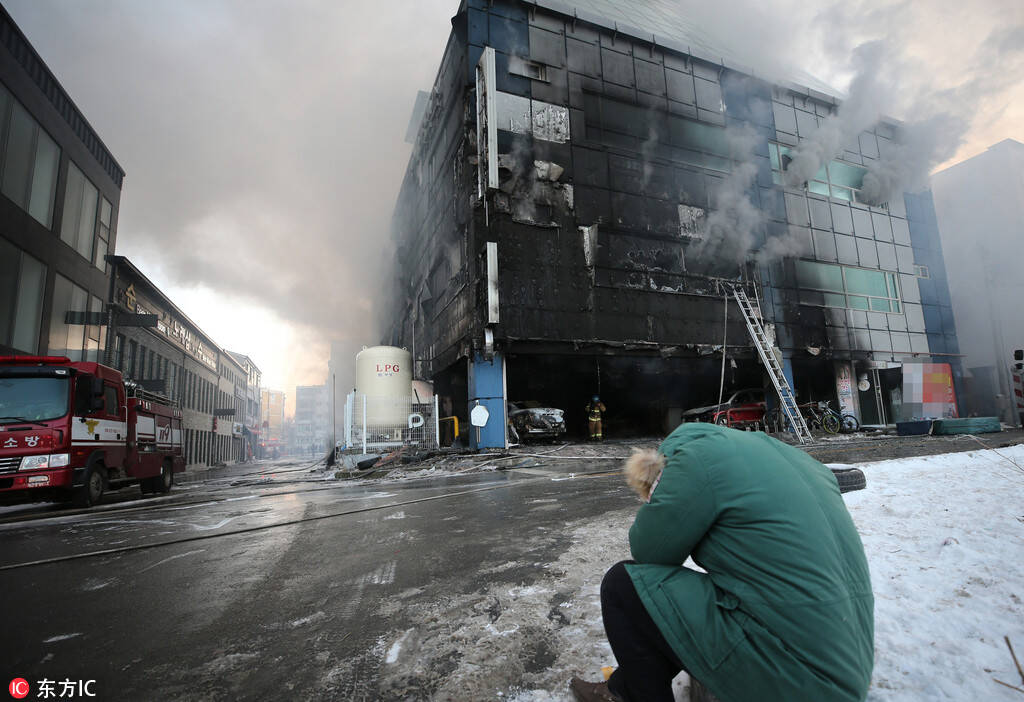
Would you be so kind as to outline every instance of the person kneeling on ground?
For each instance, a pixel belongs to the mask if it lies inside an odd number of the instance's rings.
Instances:
[[[628,535],[633,560],[616,564],[605,574],[600,591],[605,632],[619,666],[606,683],[589,683],[574,677],[569,686],[579,701],[659,702],[673,700],[672,680],[683,669],[723,702],[851,702],[865,700],[873,664],[873,597],[864,549],[831,471],[804,452],[758,432],[744,432],[708,424],[690,423],[678,427],[656,451],[636,451],[626,464],[627,482],[644,499]],[[707,573],[682,566],[689,556]]]

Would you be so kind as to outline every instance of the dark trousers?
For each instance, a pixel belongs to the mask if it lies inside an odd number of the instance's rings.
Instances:
[[[673,702],[672,681],[683,667],[639,598],[625,566],[629,561],[617,563],[606,572],[601,585],[601,598],[602,614],[606,635],[619,666],[608,681],[609,689],[628,702]]]

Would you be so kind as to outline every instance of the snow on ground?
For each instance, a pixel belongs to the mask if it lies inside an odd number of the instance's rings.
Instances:
[[[876,660],[869,700],[892,702],[928,700],[1023,700],[1024,696],[993,681],[1022,685],[1003,637],[1008,635],[1019,655],[1024,646],[1024,467],[1024,444],[1010,448],[893,460],[860,465],[867,478],[867,489],[846,494],[846,502],[862,536],[870,565],[875,596]]]
[[[844,495],[862,537],[869,561],[876,600],[876,661],[869,702],[917,702],[921,700],[1022,700],[1022,695],[993,681],[1021,684],[1002,636],[1007,636],[1024,653],[1024,471],[1010,461],[1024,466],[1024,445],[1006,449],[893,460],[860,465],[867,477],[867,489]],[[566,525],[571,545],[554,564],[536,564],[538,579],[518,586],[498,582],[480,591],[416,607],[412,629],[396,630],[392,639],[379,642],[382,688],[396,697],[429,681],[433,699],[506,699],[515,702],[564,702],[571,699],[566,687],[572,675],[599,681],[602,666],[615,664],[600,621],[599,585],[604,572],[612,564],[628,557],[627,533],[635,511],[626,509]],[[676,700],[687,700],[685,674],[676,680]],[[400,600],[384,606],[383,615],[395,614],[405,606]],[[488,570],[496,574],[523,564],[497,563]]]

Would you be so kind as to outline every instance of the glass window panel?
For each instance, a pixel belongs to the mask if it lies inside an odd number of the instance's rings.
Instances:
[[[860,310],[869,310],[868,298],[851,295],[848,298],[850,308]]]
[[[890,304],[888,299],[870,298],[870,306],[872,311],[881,312],[890,312]]]
[[[70,307],[72,286],[71,281],[56,273],[54,285],[51,311],[49,337],[48,346],[50,355],[63,356],[68,355],[68,327],[64,322],[64,316]]]
[[[9,106],[11,105],[12,99],[9,93],[1,83],[0,86],[0,133],[2,133],[4,126]],[[2,165],[5,145],[4,147],[3,139],[0,139],[0,165]]]
[[[87,338],[98,341],[100,337],[101,325],[90,325],[87,329]],[[102,302],[98,297],[92,296],[89,303],[89,312],[102,312]]]
[[[897,313],[901,313],[901,308],[899,300],[892,300],[891,302],[892,312]]]
[[[723,172],[731,172],[731,161],[728,159],[709,155],[704,158],[705,163],[704,164],[706,168]]]
[[[773,172],[772,177],[773,183],[777,185],[784,185],[784,182],[781,173],[777,172]]]
[[[672,141],[678,145],[727,157],[730,153],[729,143],[726,138],[724,129],[680,118],[673,118],[670,123]],[[644,121],[638,118],[638,122],[642,123]],[[640,135],[646,138],[646,134]]]
[[[135,370],[137,355],[137,342],[134,340],[128,340],[128,358],[126,368],[128,377],[135,379]]]
[[[772,170],[777,171],[781,171],[781,166],[778,153],[778,149],[777,145],[773,144],[769,144],[769,153],[771,162],[771,166]]]
[[[844,295],[833,293],[824,293],[824,305],[831,307],[846,307],[846,299]]]
[[[64,207],[61,225],[61,240],[75,248],[77,241],[78,225],[81,214],[83,195],[85,184],[85,177],[73,163],[69,161],[64,201]]]
[[[826,165],[823,164],[818,170],[812,179],[823,182],[828,182],[828,178],[827,174]]]
[[[808,182],[808,190],[813,193],[821,194],[826,196],[830,194],[829,186],[826,183],[812,180]]]
[[[38,221],[49,229],[51,225],[51,221],[60,151],[55,142],[42,130],[38,130],[38,139],[31,188],[29,207],[29,213]]]
[[[865,169],[837,161],[832,161],[828,167],[831,184],[836,185],[845,186],[850,188],[859,190],[862,186],[863,178],[866,173]]]
[[[899,294],[896,279],[896,275],[892,273],[887,274],[887,278],[889,285],[889,297],[894,298],[899,298]]]
[[[68,332],[68,355],[71,360],[84,360],[83,355],[83,350],[85,346],[86,332],[86,326],[82,325],[66,325]],[[87,311],[88,299],[88,295],[85,290],[72,283],[70,311]]]
[[[847,292],[857,294],[884,297],[888,297],[888,291],[885,276],[882,272],[853,268],[845,268]]]
[[[112,209],[111,203],[105,198],[103,198],[101,203],[100,212],[100,222],[109,229],[111,223]]]
[[[107,241],[102,238],[98,238],[96,244],[95,267],[103,271],[105,267],[105,256],[108,251],[108,246]]]
[[[796,270],[798,285],[802,288],[825,290],[843,292],[842,270],[839,266],[799,260],[796,263]]]
[[[99,353],[99,343],[98,338],[96,339],[90,337],[85,339],[85,352],[83,357],[86,362],[94,362],[92,363],[100,362]]]
[[[850,189],[843,187],[838,187],[833,185],[831,188],[831,193],[833,197],[849,201],[852,201],[853,197],[852,191]]]
[[[19,272],[20,253],[18,249],[0,237],[0,343],[8,345],[15,317],[15,304]]]
[[[34,354],[38,350],[39,330],[46,272],[46,265],[27,254],[21,253],[21,267],[14,326],[11,344],[16,349]]]
[[[81,255],[89,260],[93,260],[93,248],[98,200],[98,191],[91,183],[86,180],[83,191],[83,199],[79,224],[78,239],[76,248]]]
[[[24,108],[17,101],[12,101],[11,116],[2,183],[2,192],[21,207],[27,210],[28,200],[29,177],[33,161],[33,141],[34,133],[37,129],[34,121]]]

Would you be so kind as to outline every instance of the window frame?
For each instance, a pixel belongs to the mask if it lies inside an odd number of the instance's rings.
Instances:
[[[863,175],[867,175],[868,171],[863,165],[855,164],[836,157],[823,164],[816,175],[803,183],[801,187],[806,192],[822,195],[831,199],[857,203],[888,210],[888,202],[877,205],[862,202],[859,196],[861,189],[841,183],[834,182],[832,171],[833,163],[838,167],[857,169],[863,171]],[[789,156],[794,147],[774,141],[768,141],[769,157],[773,183],[780,186],[787,187],[782,173],[789,169],[783,166],[782,156]],[[818,178],[824,172],[825,181]]]
[[[810,259],[795,259],[794,274],[798,291],[822,293],[822,303],[810,302],[800,295],[800,304],[812,306],[875,312],[890,314],[905,314],[899,283],[898,274],[892,271],[865,268],[834,263],[823,262]],[[830,288],[806,286],[801,282],[800,265],[811,265],[838,268],[841,275],[843,291]],[[886,286],[887,296],[882,296],[852,288],[847,278],[847,270],[861,271],[871,274],[881,275]],[[843,298],[844,305],[828,304],[826,296],[832,296],[832,302],[838,301],[834,298]],[[866,300],[866,306],[854,305],[851,300]],[[885,301],[886,309],[876,309],[874,302],[880,306],[881,301]]]

